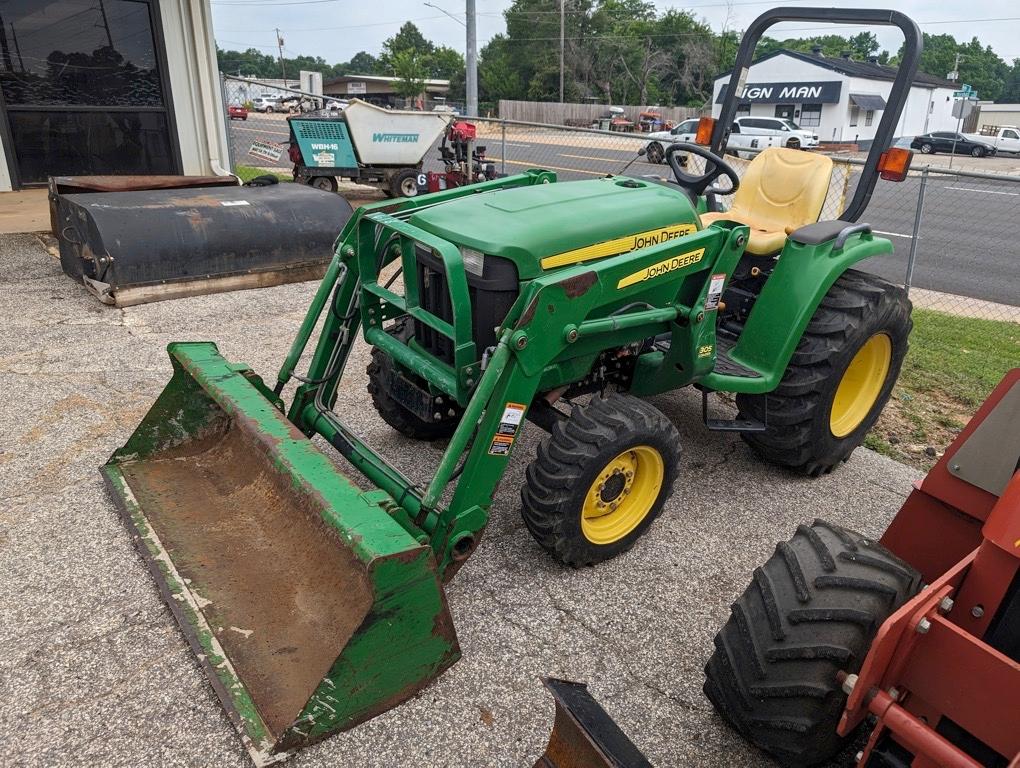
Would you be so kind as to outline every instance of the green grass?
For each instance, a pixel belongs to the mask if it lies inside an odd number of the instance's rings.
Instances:
[[[238,165],[235,170],[235,174],[245,183],[256,177],[263,175],[275,175],[281,181],[291,182],[293,179],[292,174],[280,171],[270,171],[250,166]]]
[[[1006,372],[1020,364],[1020,324],[959,317],[931,310],[915,309],[912,314],[914,326],[910,339],[910,348],[891,398],[875,427],[866,438],[864,445],[882,454],[927,470],[958,433]]]
[[[1020,364],[1020,324],[959,317],[931,310],[916,309],[912,312],[914,327],[910,339],[910,350],[904,364],[899,383],[904,389],[926,393],[943,393],[968,406],[978,406],[1009,369]]]

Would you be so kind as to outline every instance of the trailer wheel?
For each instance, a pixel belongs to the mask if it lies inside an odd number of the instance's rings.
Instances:
[[[921,574],[880,545],[852,531],[817,520],[811,526],[801,525],[790,541],[780,543],[765,565],[755,569],[751,583],[732,606],[729,618],[715,638],[713,654],[706,665],[704,691],[720,715],[755,746],[775,756],[783,766],[811,766],[833,758],[846,744],[836,731],[847,697],[836,678],[838,672],[858,673],[881,624],[921,589]]]
[[[589,404],[576,406],[568,418],[555,424],[549,437],[540,444],[537,456],[527,468],[525,485],[521,489],[523,519],[532,535],[554,558],[570,566],[579,567],[607,560],[629,549],[654,521],[673,489],[679,460],[679,436],[673,424],[653,406],[632,396],[614,393],[607,397],[595,396]]]
[[[316,176],[309,179],[308,184],[314,188],[325,191],[334,192],[338,192],[338,183],[335,177],[329,176]]]
[[[662,164],[664,157],[664,151],[662,145],[653,141],[648,146],[646,152],[647,161],[652,164]]]
[[[806,328],[777,389],[766,395],[737,394],[736,402],[741,413],[768,424],[766,432],[742,433],[743,438],[762,458],[813,476],[828,472],[847,459],[861,443],[889,399],[907,351],[911,327],[911,304],[904,290],[868,273],[848,269],[831,287]]]
[[[417,169],[411,168],[406,168],[400,170],[391,177],[389,184],[391,195],[394,197],[415,197],[419,194],[418,177],[420,173]]]
[[[368,391],[371,396],[374,407],[385,422],[399,433],[416,440],[435,440],[449,438],[457,428],[461,414],[461,408],[454,403],[445,403],[443,407],[447,409],[446,415],[439,421],[426,421],[408,409],[394,398],[388,391],[387,384],[391,377],[394,363],[390,357],[377,348],[372,348],[370,363],[367,367],[368,383]],[[397,319],[386,331],[402,342],[406,342],[413,334],[413,323],[407,315]],[[449,410],[454,410],[454,415],[449,415]],[[416,382],[425,387],[424,381]]]

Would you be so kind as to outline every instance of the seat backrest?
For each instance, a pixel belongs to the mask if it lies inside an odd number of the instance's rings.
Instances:
[[[833,165],[830,157],[812,152],[779,147],[771,147],[763,151],[752,160],[734,196],[731,211],[756,228],[771,231],[787,230],[815,222],[819,219],[828,192]]]

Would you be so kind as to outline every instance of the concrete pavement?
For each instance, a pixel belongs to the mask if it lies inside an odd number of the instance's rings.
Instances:
[[[0,414],[0,710],[0,766],[249,766],[248,759],[104,491],[97,468],[125,440],[171,375],[165,347],[170,340],[215,339],[226,356],[271,377],[283,358],[316,285],[308,283],[117,309],[102,306],[62,274],[57,262],[30,236],[0,237],[4,329],[0,337],[0,384],[5,394]],[[288,764],[297,768],[530,767],[545,746],[554,706],[537,679],[545,674],[583,680],[656,766],[720,768],[773,765],[724,726],[700,691],[713,636],[756,566],[803,521],[820,516],[877,537],[896,512],[918,472],[862,448],[836,473],[813,481],[758,463],[737,437],[704,431],[695,392],[653,399],[679,427],[684,449],[680,480],[660,519],[631,552],[598,567],[573,572],[557,565],[531,540],[518,513],[518,487],[542,433],[529,425],[514,456],[481,545],[447,590],[465,657],[417,698],[345,734],[309,748]],[[441,453],[438,447],[413,443],[391,432],[376,416],[366,396],[363,346],[348,368],[339,410],[346,419],[415,479],[424,480]],[[833,765],[848,765],[853,748]]]

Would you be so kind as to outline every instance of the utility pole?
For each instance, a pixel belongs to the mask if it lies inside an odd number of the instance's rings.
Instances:
[[[476,12],[476,5],[475,0],[466,0],[466,107],[467,117],[478,117],[477,53]]]
[[[21,71],[24,73],[25,69],[16,30],[12,21],[11,26],[12,39],[15,47],[15,51],[18,57]]]
[[[559,99],[560,103],[564,103],[564,66],[565,12],[565,0],[560,0],[560,58],[559,63],[560,67],[559,80]]]
[[[284,41],[280,33],[279,27],[275,29],[276,32],[281,70],[284,87],[287,83],[287,79],[283,55],[283,49]]]
[[[6,24],[3,19],[2,15],[0,15],[0,53],[2,53],[2,62],[6,71],[13,72],[14,70],[6,33]]]
[[[101,14],[104,28],[106,32],[109,47],[113,50],[114,46],[112,36],[105,7],[104,0],[99,0],[98,4],[98,8]]]

